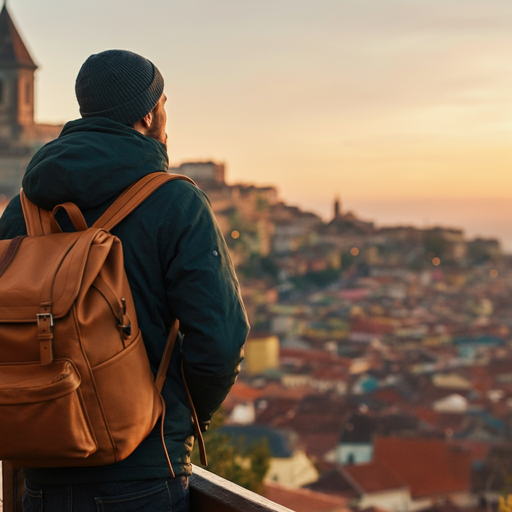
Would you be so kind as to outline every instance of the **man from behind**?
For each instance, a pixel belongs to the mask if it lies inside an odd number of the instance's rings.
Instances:
[[[176,477],[170,477],[158,427],[125,459],[108,466],[62,468],[24,468],[26,480],[24,511],[46,510],[51,512],[124,511],[188,511],[188,477],[191,473],[190,455],[194,441],[194,433],[181,366],[196,409],[201,430],[207,430],[212,415],[220,405],[237,377],[248,326],[236,276],[223,238],[215,221],[208,199],[197,187],[183,180],[176,180],[163,185],[111,231],[122,241],[126,270],[151,368],[156,374],[171,324],[177,317],[180,321],[180,343],[176,343],[162,393],[166,404],[164,428],[166,445]],[[80,208],[90,227],[128,186],[150,173],[167,172],[168,166],[164,81],[158,69],[148,60],[134,53],[121,50],[109,50],[92,56],[83,64],[76,81],[76,93],[82,118],[65,124],[59,138],[40,149],[29,164],[23,180],[23,188],[27,197],[40,208],[51,210],[58,204],[73,202]],[[0,239],[8,239],[27,233],[19,195],[10,202],[0,222]],[[66,229],[73,229],[65,217],[58,221]]]

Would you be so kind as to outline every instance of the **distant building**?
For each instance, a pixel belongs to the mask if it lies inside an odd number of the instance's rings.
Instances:
[[[337,448],[335,458],[338,463],[345,465],[366,463],[372,461],[373,451],[373,437],[376,427],[374,418],[360,414],[353,414],[345,424],[341,436],[340,443]]]
[[[477,238],[469,243],[469,251],[471,256],[473,260],[478,263],[490,259],[497,258],[501,257],[502,253],[501,247],[499,241],[495,239],[489,239]]]
[[[318,471],[306,454],[297,444],[297,436],[292,431],[265,426],[255,425],[248,426],[229,425],[221,427],[220,431],[231,438],[230,442],[246,450],[263,442],[268,447],[270,454],[270,466],[263,481],[276,483],[292,487],[300,487],[317,480],[319,475]]]
[[[341,214],[341,201],[339,197],[336,197],[334,201],[334,211],[333,220],[338,220]]]
[[[374,449],[372,461],[357,464],[338,466],[320,476],[318,480],[306,487],[316,491],[345,496],[352,496],[351,504],[360,511],[372,506],[378,506],[390,512],[417,512],[429,509],[435,505],[446,501],[462,508],[475,505],[475,498],[470,494],[471,472],[470,452],[452,445],[441,439],[389,437],[374,436]]]
[[[198,185],[202,187],[216,185],[225,185],[225,165],[209,161],[207,162],[191,162],[183,163],[177,167],[170,167],[168,172],[186,175],[198,183]]]
[[[0,193],[7,197],[11,197],[17,193],[21,186],[21,181],[28,163],[37,150],[43,145],[57,137],[62,129],[61,125],[38,124],[34,123],[34,73],[37,68],[17,30],[4,3],[3,7],[0,13]]]
[[[249,337],[245,346],[245,370],[250,374],[259,374],[272,369],[277,369],[279,366],[279,340],[277,336],[268,334],[266,335],[251,334]]]

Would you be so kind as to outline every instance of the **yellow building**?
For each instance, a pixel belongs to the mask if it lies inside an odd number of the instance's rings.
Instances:
[[[245,371],[251,374],[259,374],[267,370],[279,368],[279,339],[274,335],[259,335],[255,334],[250,336],[245,345]]]

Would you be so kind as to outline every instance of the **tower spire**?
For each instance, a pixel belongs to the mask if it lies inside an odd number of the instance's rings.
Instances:
[[[34,70],[37,68],[17,30],[11,18],[7,9],[7,0],[3,0],[3,7],[0,13],[0,67],[14,67],[19,68],[21,67]]]
[[[333,220],[336,220],[340,218],[341,214],[341,203],[339,195],[337,196],[335,196],[334,203],[334,209],[333,207],[334,213],[333,211],[334,215]]]

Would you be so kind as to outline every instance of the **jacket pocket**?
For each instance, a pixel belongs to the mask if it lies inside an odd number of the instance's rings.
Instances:
[[[44,366],[39,363],[5,364],[0,365],[0,459],[29,459],[30,461],[68,457],[77,458],[85,458],[97,450],[96,443],[92,435],[80,392],[80,375],[70,360],[56,360],[50,364]]]

